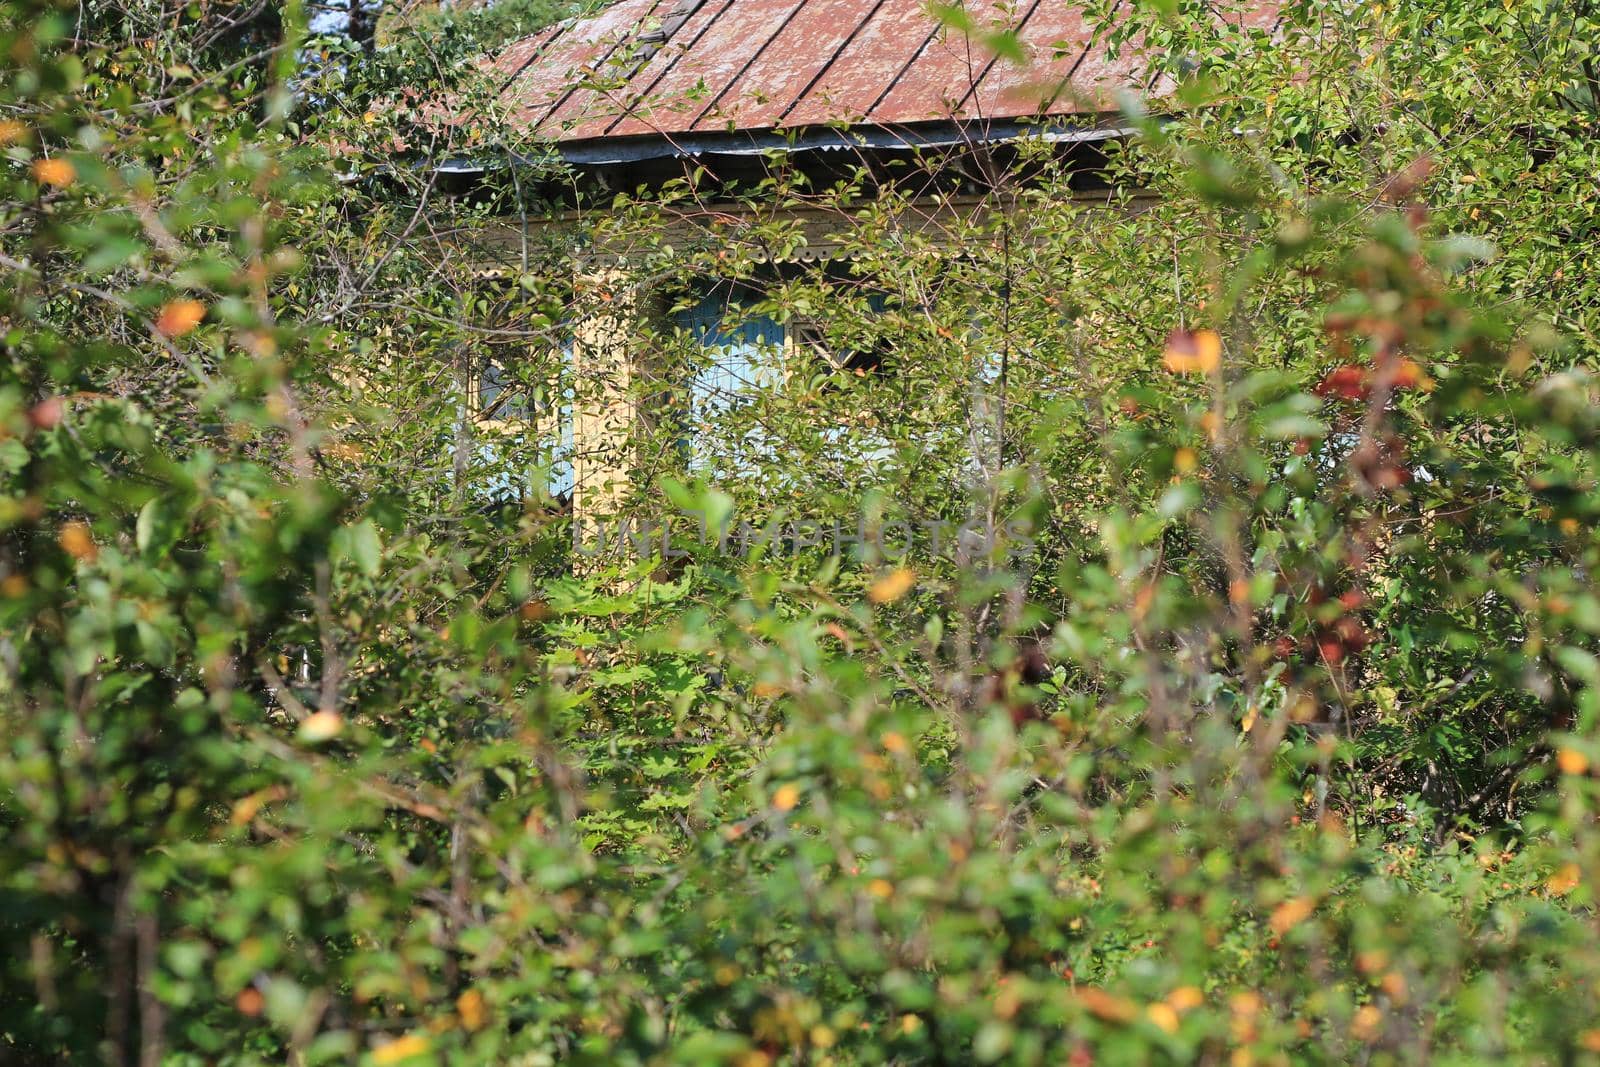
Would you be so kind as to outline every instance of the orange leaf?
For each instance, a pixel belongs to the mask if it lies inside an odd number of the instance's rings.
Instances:
[[[1362,367],[1347,364],[1336,368],[1328,373],[1313,390],[1317,395],[1325,397],[1331,396],[1349,400],[1360,400],[1367,396],[1369,389],[1368,374]]]
[[[233,806],[230,821],[235,825],[243,825],[250,822],[264,805],[280,800],[286,795],[286,790],[281,785],[258,790],[239,799]]]
[[[66,408],[61,398],[56,396],[48,396],[30,409],[28,416],[31,425],[40,430],[50,430],[59,426],[64,416]]]
[[[77,173],[72,163],[66,159],[56,158],[42,158],[35,161],[32,168],[35,179],[41,184],[62,188],[68,186],[76,179]]]
[[[457,998],[456,1007],[463,1025],[469,1030],[475,1031],[482,1028],[487,1021],[487,1010],[482,993],[475,989],[467,989]]]
[[[61,530],[58,536],[58,541],[63,550],[75,559],[82,562],[92,562],[97,556],[97,548],[88,526],[81,522],[68,522]]]
[[[235,1000],[236,1008],[243,1014],[249,1017],[255,1017],[260,1015],[264,1008],[264,997],[259,991],[252,987],[245,987],[237,996]]]
[[[1091,1014],[1105,1021],[1125,1023],[1133,1021],[1139,1014],[1139,1009],[1135,1003],[1125,998],[1114,995],[1095,987],[1090,986],[1077,989],[1077,996]]]
[[[301,723],[298,733],[300,740],[310,743],[318,743],[332,739],[342,731],[344,724],[342,718],[333,711],[323,710],[311,714]]]
[[[1274,932],[1280,935],[1302,922],[1312,914],[1315,909],[1315,901],[1308,897],[1297,897],[1284,902],[1275,909],[1269,920],[1269,925]]]
[[[179,299],[170,302],[162,307],[156,321],[156,327],[162,333],[170,337],[180,336],[193,330],[204,318],[206,311],[205,305],[199,301],[191,299]]]
[[[1212,373],[1220,367],[1221,343],[1218,333],[1211,330],[1190,331],[1179,329],[1169,335],[1163,355],[1163,365],[1173,373]]]
[[[1409,359],[1401,358],[1395,368],[1393,379],[1393,387],[1397,389],[1420,388],[1424,391],[1431,391],[1434,386],[1434,382],[1415,361]]]
[[[793,810],[798,804],[800,797],[800,789],[792,783],[786,783],[777,789],[773,797],[773,805],[779,812],[787,812]]]

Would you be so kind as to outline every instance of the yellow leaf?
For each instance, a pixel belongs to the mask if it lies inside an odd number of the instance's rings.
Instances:
[[[300,740],[310,743],[318,743],[332,739],[342,731],[344,723],[341,716],[332,711],[324,710],[313,713],[301,723],[298,734]]]
[[[872,880],[867,887],[869,892],[874,896],[880,899],[889,899],[894,893],[894,886],[885,879],[878,878]]]
[[[1162,1002],[1150,1004],[1146,1009],[1146,1014],[1150,1021],[1163,1031],[1169,1034],[1176,1033],[1180,1026],[1180,1021],[1176,1010],[1169,1004]]]
[[[1581,883],[1581,871],[1577,864],[1569,862],[1563,865],[1550,875],[1546,882],[1546,886],[1550,893],[1560,896],[1568,894]]]
[[[1167,998],[1167,1003],[1178,1012],[1188,1011],[1200,1006],[1205,1001],[1200,989],[1194,986],[1182,986],[1172,991]]]
[[[913,586],[915,579],[914,573],[910,568],[900,567],[880,577],[869,587],[867,595],[869,600],[876,604],[891,603],[903,597]]]
[[[405,1036],[381,1046],[372,1052],[372,1063],[384,1065],[399,1063],[407,1059],[427,1053],[431,1048],[431,1044],[425,1037],[413,1034]]]
[[[1308,897],[1297,897],[1284,902],[1275,909],[1269,920],[1269,925],[1274,932],[1281,935],[1308,918],[1315,910],[1315,901]]]
[[[793,810],[798,804],[800,797],[800,789],[792,783],[786,783],[777,789],[773,797],[773,805],[779,812],[787,812]]]

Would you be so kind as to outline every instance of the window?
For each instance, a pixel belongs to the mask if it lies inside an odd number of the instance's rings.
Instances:
[[[527,421],[533,419],[534,405],[527,389],[517,380],[515,371],[492,354],[484,358],[478,377],[478,407],[480,419],[498,422]]]
[[[691,409],[697,417],[726,409],[755,390],[781,383],[781,368],[774,357],[784,343],[784,327],[770,316],[751,311],[758,295],[743,286],[719,285],[688,307],[673,314],[674,323],[690,335],[706,353],[709,363],[695,372],[690,384]]]
[[[888,310],[887,294],[869,293],[864,303],[854,302],[856,313],[840,315],[833,322],[820,316],[779,321],[766,292],[754,285],[722,282],[700,291],[673,312],[671,322],[694,342],[696,361],[687,378],[688,395],[679,444],[692,468],[754,475],[783,445],[763,419],[768,410],[761,402],[761,394],[776,389],[792,378],[805,383],[842,374],[866,377],[882,371],[892,342],[872,319]],[[824,440],[848,447],[857,458],[880,458],[889,454],[888,444],[857,411],[852,417],[835,413],[809,430]],[[822,385],[828,393],[846,386],[843,380]]]
[[[831,342],[825,325],[819,319],[796,319],[790,324],[789,337],[791,346],[797,353],[811,353],[821,358],[827,367],[863,377],[881,371],[890,345],[886,336],[880,335],[841,348]],[[868,296],[867,303],[870,315],[881,316],[888,308],[888,300],[885,294],[875,293]]]
[[[533,489],[533,474],[545,470],[544,489],[553,497],[569,497],[574,487],[573,451],[572,344],[570,338],[562,344],[560,362],[518,356],[509,346],[497,346],[482,357],[475,376],[473,398],[480,432],[479,459],[489,469],[491,490],[498,496],[524,497]]]

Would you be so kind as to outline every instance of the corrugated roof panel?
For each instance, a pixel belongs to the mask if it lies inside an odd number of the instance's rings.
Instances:
[[[717,20],[701,49],[707,53],[704,64],[698,67],[708,90],[703,111],[694,129],[749,128],[734,123],[732,113],[724,114],[721,109],[726,104],[735,104],[730,96],[740,77],[754,66],[770,60],[776,40],[807,0],[735,0],[733,6]],[[791,84],[786,90],[792,95],[797,89]]]
[[[638,34],[660,28],[664,15],[672,9],[671,0],[648,0],[645,11],[620,33],[608,29],[603,38],[607,48],[584,65],[592,76],[590,86],[578,87],[559,100],[544,120],[545,124],[570,129],[572,136],[582,136],[579,132],[603,115],[614,115],[621,106],[619,95],[624,99],[634,91],[632,79],[645,58]],[[614,83],[621,83],[615,88],[609,88]]]
[[[866,7],[860,0],[808,0],[799,6],[777,34],[695,125],[698,130],[725,129],[730,123],[739,128],[776,127],[858,28]]]
[[[505,92],[505,102],[518,118],[534,128],[559,138],[561,131],[559,125],[547,125],[551,108],[571,95],[586,101],[594,94],[580,86],[595,64],[600,63],[622,42],[630,39],[657,0],[621,0],[596,15],[567,25],[534,56]]]
[[[972,87],[980,80],[994,57],[975,39],[940,25],[884,96],[868,113],[867,118],[874,123],[889,124],[923,121],[931,117],[949,118],[960,114],[960,106]],[[1011,3],[979,1],[969,5],[969,14],[976,26],[984,30],[1001,30],[1015,27],[1022,16]],[[930,27],[936,25],[924,14],[923,24]]]
[[[966,0],[978,25],[1013,28],[1033,61],[1025,66],[991,56],[979,43],[940,26],[921,0],[622,0],[593,16],[548,30],[506,48],[490,68],[508,81],[501,98],[520,123],[563,144],[619,138],[668,138],[733,131],[743,134],[837,122],[892,127],[941,121],[1102,114],[1115,108],[1115,89],[1138,88],[1146,64],[1137,41],[1125,46],[1116,58],[1095,42],[1080,5],[1069,0]],[[1270,27],[1277,17],[1278,0],[1261,0],[1240,21],[1251,27]]]
[[[513,79],[521,75],[545,45],[565,28],[560,24],[554,24],[528,37],[513,43],[491,60],[491,67],[507,79]]]
[[[927,14],[925,0],[884,0],[879,4],[857,2],[863,14],[843,50],[782,120],[789,126],[819,124],[833,121],[852,122],[863,121],[867,111],[878,101],[911,62],[935,28],[935,21]]]
[[[1004,58],[993,64],[971,95],[964,101],[962,113],[974,117],[1033,115],[1047,107],[1059,97],[1061,88],[1074,73],[1090,46],[1092,28],[1085,24],[1082,9],[1074,5],[1042,0],[1018,30],[1019,41],[1028,55],[1028,63],[1022,66]]]
[[[719,4],[718,12],[679,59],[636,105],[656,116],[656,123],[673,132],[686,132],[695,128],[696,121],[764,49],[786,20],[804,0],[731,0]],[[669,127],[660,120],[662,111],[687,104]],[[623,123],[611,132],[615,135],[633,131],[632,123]]]
[[[688,17],[631,80],[632,96],[614,116],[603,123],[593,136],[620,136],[654,134],[683,130],[703,108],[703,101],[666,98],[659,88],[725,7],[734,0],[679,0],[688,4]]]

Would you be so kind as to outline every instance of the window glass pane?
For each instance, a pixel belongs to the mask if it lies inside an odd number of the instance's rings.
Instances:
[[[477,384],[478,417],[485,423],[478,446],[479,461],[490,471],[490,492],[498,497],[524,498],[533,488],[533,474],[540,468],[546,468],[545,490],[553,496],[570,495],[575,483],[573,464],[573,346],[570,334],[562,342],[560,363],[552,366],[548,359],[535,358],[518,361],[514,352],[493,352],[484,358],[479,370]]]
[[[696,373],[691,383],[691,406],[697,415],[724,409],[744,394],[778,383],[780,370],[771,355],[783,342],[783,327],[769,316],[751,316],[746,309],[753,301],[747,296],[721,287],[674,316],[675,323],[689,333],[708,354],[710,362]]]
[[[674,313],[673,323],[689,335],[699,348],[699,361],[690,378],[684,447],[692,467],[720,466],[732,470],[748,470],[750,463],[770,451],[759,426],[746,428],[743,433],[726,421],[712,433],[711,423],[732,417],[740,403],[751,400],[761,391],[781,386],[783,327],[768,315],[752,315],[749,309],[758,299],[751,293],[721,285],[689,307]]]
[[[573,462],[574,440],[574,383],[573,342],[569,332],[563,340],[560,374],[553,397],[557,427],[551,455],[548,489],[552,496],[569,496],[575,487],[575,474]]]

